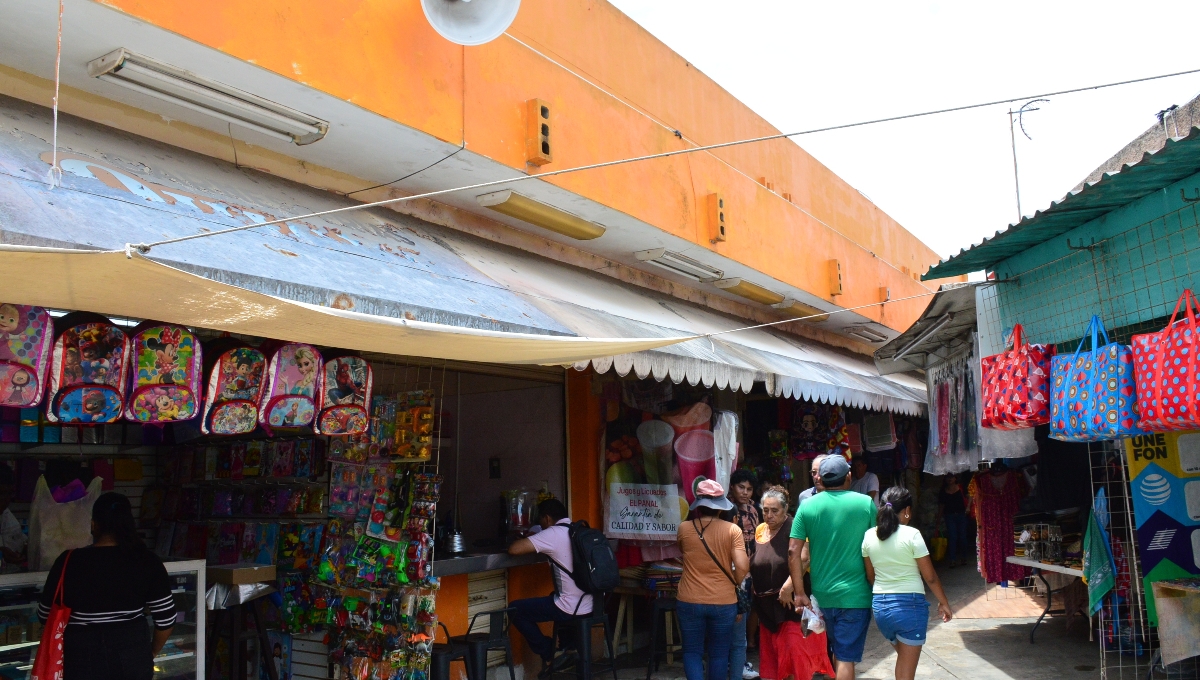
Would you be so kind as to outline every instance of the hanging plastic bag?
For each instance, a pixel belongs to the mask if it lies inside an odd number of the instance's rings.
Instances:
[[[88,486],[86,495],[79,499],[63,503],[55,502],[44,476],[38,480],[30,510],[29,531],[29,563],[31,571],[48,571],[61,553],[67,550],[84,547],[92,544],[92,536],[90,531],[93,505],[102,492],[102,478],[95,477]]]
[[[1111,440],[1145,433],[1137,427],[1137,403],[1135,395],[1133,352],[1129,346],[1109,342],[1106,330],[1099,316],[1093,316],[1083,339],[1074,355],[1055,356],[1052,363],[1052,379],[1050,436],[1058,440],[1079,442]],[[1092,341],[1092,351],[1082,352],[1089,333]],[[1104,345],[1099,345],[1098,336],[1104,337]]]
[[[1200,349],[1196,316],[1196,310],[1200,310],[1200,303],[1188,288],[1182,294],[1166,328],[1160,332],[1132,336],[1140,429],[1155,432],[1200,429],[1197,394],[1200,389],[1200,370],[1197,366],[1196,354]],[[1186,317],[1176,322],[1181,304],[1185,307]]]
[[[810,633],[819,634],[825,632],[825,625],[822,612],[814,595],[810,595],[810,606],[803,608],[801,615],[803,627]]]
[[[982,425],[986,428],[1009,430],[1028,428],[1049,423],[1050,418],[1050,383],[1051,361],[1056,351],[1053,345],[1025,344],[1023,336],[1023,327],[1017,323],[1012,330],[1013,349],[981,359],[983,395]]]
[[[718,411],[716,419],[716,424],[713,431],[714,437],[717,481],[725,488],[729,489],[729,481],[732,471],[736,465],[738,454],[738,418],[736,414],[730,411]]]
[[[63,584],[70,557],[68,552],[64,562],[43,631],[30,676],[30,680],[63,680],[63,643],[65,630],[71,614],[71,609],[65,606],[63,600]]]

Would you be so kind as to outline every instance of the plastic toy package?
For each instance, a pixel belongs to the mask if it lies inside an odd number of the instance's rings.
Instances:
[[[361,466],[342,462],[334,462],[331,466],[329,493],[329,513],[334,516],[354,519],[358,512],[360,489],[365,468]]]

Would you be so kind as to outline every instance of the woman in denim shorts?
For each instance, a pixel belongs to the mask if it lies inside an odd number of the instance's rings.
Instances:
[[[913,680],[920,657],[920,648],[925,643],[929,614],[924,585],[928,584],[938,601],[938,612],[944,622],[950,621],[953,615],[921,533],[908,525],[912,515],[912,495],[903,487],[893,487],[886,490],[880,499],[876,527],[869,529],[864,536],[862,551],[868,581],[873,584],[872,608],[876,624],[882,634],[895,648],[898,653],[895,672],[896,680]]]

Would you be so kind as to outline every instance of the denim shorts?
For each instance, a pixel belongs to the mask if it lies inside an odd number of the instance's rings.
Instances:
[[[922,646],[926,640],[929,615],[929,604],[924,594],[906,593],[902,594],[874,594],[873,599],[873,611],[877,626],[884,637],[892,644],[900,642],[910,646]]]
[[[861,662],[872,613],[870,609],[862,608],[843,608],[823,607],[822,611],[826,626],[826,632],[837,661],[857,663]]]

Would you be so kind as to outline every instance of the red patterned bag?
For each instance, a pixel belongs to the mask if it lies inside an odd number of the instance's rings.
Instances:
[[[1140,418],[1138,427],[1153,432],[1200,429],[1200,411],[1197,406],[1197,392],[1200,388],[1200,375],[1197,371],[1196,351],[1200,351],[1200,338],[1197,334],[1196,310],[1200,310],[1200,304],[1189,288],[1180,297],[1169,324],[1160,332],[1132,336],[1135,380]],[[1176,320],[1182,304],[1185,308],[1187,318]]]
[[[30,680],[63,680],[63,638],[72,610],[63,604],[63,586],[66,570],[72,551],[68,551],[64,559],[59,579],[48,616],[44,626],[41,639],[30,676]]]
[[[1050,418],[1050,383],[1051,361],[1056,352],[1054,346],[1024,343],[1022,325],[1015,324],[1012,333],[1013,349],[982,359],[983,405],[982,426],[993,429],[1012,430],[1032,427],[1048,423]]]

